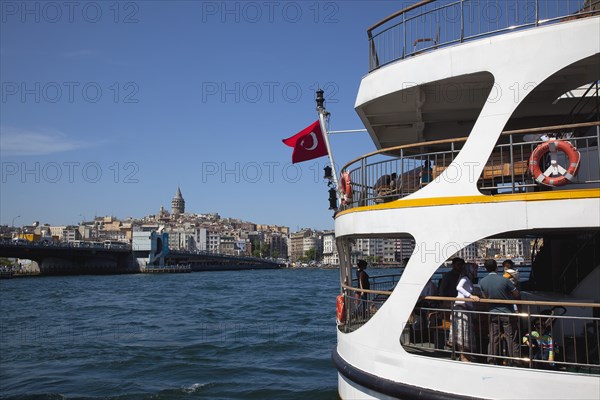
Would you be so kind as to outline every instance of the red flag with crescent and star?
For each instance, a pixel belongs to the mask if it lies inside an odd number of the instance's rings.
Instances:
[[[292,155],[292,163],[296,163],[313,159],[324,156],[328,154],[326,145],[323,136],[319,121],[318,119],[317,121],[291,137],[283,140],[283,143],[294,148]]]

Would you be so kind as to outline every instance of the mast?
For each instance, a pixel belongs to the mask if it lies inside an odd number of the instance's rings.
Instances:
[[[329,141],[328,132],[326,127],[325,118],[331,114],[324,108],[324,92],[321,88],[316,91],[316,101],[317,105],[316,109],[319,115],[320,126],[322,131],[329,159],[332,172],[332,177],[334,188],[336,192],[339,187],[337,174],[330,145]],[[339,199],[336,195],[336,202],[338,209],[340,205]]]

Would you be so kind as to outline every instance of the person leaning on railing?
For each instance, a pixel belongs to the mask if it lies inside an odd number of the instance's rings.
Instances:
[[[508,357],[518,357],[520,353],[519,345],[516,339],[518,333],[512,323],[510,318],[514,311],[512,305],[508,304],[490,304],[490,314],[488,356],[488,363],[495,364],[497,360],[496,356],[501,355],[500,346],[500,340],[501,332],[503,332],[507,345],[507,349]],[[484,261],[484,266],[489,274],[482,279],[479,284],[484,298],[506,300],[517,299],[521,296],[515,285],[509,280],[498,274],[498,268],[497,263],[494,259],[489,259]]]
[[[455,312],[453,316],[454,320],[452,326],[454,330],[453,337],[460,353],[460,360],[464,362],[469,362],[472,360],[463,352],[469,352],[475,350],[475,343],[473,333],[472,315],[469,311],[474,311],[474,306],[472,302],[458,301],[455,302]],[[472,281],[477,275],[477,265],[470,264],[463,264],[460,278],[456,288],[458,293],[457,298],[469,298],[476,302],[480,301],[479,297],[473,294],[474,289]]]

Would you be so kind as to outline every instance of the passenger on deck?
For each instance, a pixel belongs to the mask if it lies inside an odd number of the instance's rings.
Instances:
[[[397,175],[395,172],[390,175],[384,175],[379,178],[375,184],[374,187],[375,192],[378,197],[382,197],[390,195],[395,191],[396,187],[396,183]]]
[[[508,279],[516,286],[517,290],[521,291],[519,279],[520,275],[518,270],[514,269],[514,263],[511,259],[506,259],[502,264],[504,273],[503,277]],[[518,306],[515,303],[513,306],[515,313],[519,312]]]
[[[367,267],[367,262],[364,260],[358,260],[357,265],[358,269],[357,273],[357,277],[359,288],[369,290],[370,288],[369,276],[365,270]],[[363,318],[366,316],[367,305],[368,301],[368,293],[360,291],[360,297],[359,312]]]
[[[504,274],[503,276],[508,279],[516,286],[518,290],[520,290],[520,286],[519,277],[520,275],[518,270],[514,268],[514,263],[512,260],[508,259],[502,263]]]
[[[439,296],[446,297],[456,297],[458,292],[456,288],[458,283],[461,276],[461,272],[465,263],[464,259],[457,257],[452,260],[452,269],[444,274],[441,280],[439,288]]]
[[[433,296],[438,296],[438,289],[436,285],[431,278],[430,278],[424,287],[420,294],[419,299],[416,306],[418,308],[424,307],[429,308],[436,307],[438,306],[438,302],[434,300],[425,300],[424,297]]]
[[[508,357],[520,357],[520,351],[519,345],[515,338],[519,337],[516,327],[513,324],[510,317],[514,314],[512,305],[508,304],[490,304],[489,311],[494,314],[490,315],[489,334],[488,355],[493,356],[497,356],[501,354],[500,346],[501,346],[500,340],[502,331],[506,340]],[[484,262],[484,266],[489,274],[480,281],[480,285],[484,298],[491,299],[511,300],[519,298],[519,292],[514,284],[509,280],[498,274],[498,269],[496,261],[492,259],[489,259]],[[495,357],[489,357],[487,363],[496,364],[497,360]]]
[[[438,295],[442,297],[449,297],[456,298],[458,293],[456,288],[458,284],[465,261],[461,258],[457,257],[452,260],[452,269],[444,274],[439,285]],[[449,309],[453,306],[451,301],[443,301],[441,305],[445,309]],[[451,332],[445,332],[449,335],[446,339],[446,344],[452,348],[452,336]],[[451,316],[449,312],[444,312],[444,318],[446,321],[450,321]]]
[[[463,352],[473,352],[475,349],[475,342],[473,332],[472,313],[464,311],[473,311],[474,307],[473,302],[455,301],[455,309],[458,310],[454,315],[454,320],[452,326],[455,329],[453,337],[460,353],[460,360],[464,362],[469,362],[472,360]],[[481,299],[473,293],[474,289],[472,281],[477,275],[477,266],[472,264],[465,264],[461,272],[461,276],[458,284],[456,288],[458,293],[458,298],[469,298],[476,302]]]

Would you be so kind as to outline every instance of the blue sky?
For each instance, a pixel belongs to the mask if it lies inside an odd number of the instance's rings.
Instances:
[[[96,216],[139,217],[157,212],[161,204],[167,208],[179,185],[189,212],[214,212],[259,223],[326,229],[334,227],[328,205],[326,184],[321,178],[327,157],[291,166],[291,149],[280,142],[316,120],[314,89],[324,87],[333,130],[363,128],[353,108],[360,80],[368,68],[366,27],[405,6],[408,2],[368,1],[223,2],[219,1],[45,2],[1,1],[0,76],[2,84],[0,118],[2,178],[0,196],[0,224],[24,225],[36,221],[52,224],[70,224]],[[331,137],[336,164],[342,164],[375,148],[365,132]]]

